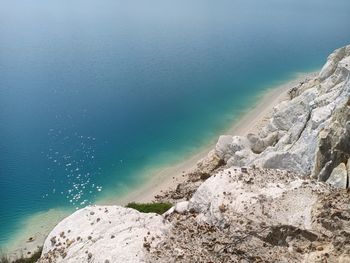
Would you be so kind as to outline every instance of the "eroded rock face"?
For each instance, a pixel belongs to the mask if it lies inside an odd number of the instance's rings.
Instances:
[[[190,200],[188,204],[187,212],[171,213],[166,216],[171,225],[169,232],[164,239],[151,249],[148,262],[324,262],[337,262],[341,259],[350,259],[350,208],[348,204],[349,193],[345,190],[340,192],[326,184],[312,180],[307,177],[302,178],[291,172],[286,171],[254,168],[242,169],[236,166],[215,174],[202,184]]]
[[[350,155],[350,45],[339,49],[330,55],[326,64],[317,78],[306,81],[291,91],[291,100],[282,102],[274,108],[273,114],[265,127],[256,135],[250,133],[247,137],[239,136],[221,136],[215,149],[217,156],[225,160],[227,167],[234,166],[255,166],[292,171],[304,175],[308,175],[323,181],[327,180],[334,168],[342,162],[346,163]]]
[[[38,262],[101,262],[105,263],[110,262],[144,262],[145,254],[150,249],[150,245],[147,239],[150,235],[154,236],[153,245],[167,232],[168,225],[161,216],[154,214],[143,214],[133,209],[116,206],[91,206],[77,211],[59,223],[52,231],[47,238],[44,245],[42,257]]]

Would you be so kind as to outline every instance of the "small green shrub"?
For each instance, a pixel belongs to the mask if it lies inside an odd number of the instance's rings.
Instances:
[[[135,209],[136,210],[140,212],[147,213],[153,213],[162,214],[168,210],[172,207],[172,204],[170,203],[161,203],[163,202],[157,203],[137,203],[133,202],[128,204],[127,205],[126,207]]]

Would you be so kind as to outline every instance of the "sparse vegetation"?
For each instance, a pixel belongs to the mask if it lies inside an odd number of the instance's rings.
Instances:
[[[165,203],[161,202],[157,203],[137,203],[133,202],[128,204],[127,205],[126,207],[135,209],[136,210],[140,212],[147,213],[153,213],[162,214],[172,207],[172,204],[170,203]]]
[[[19,258],[14,260],[10,260],[8,256],[4,255],[1,255],[0,258],[0,263],[35,263],[40,257],[42,252],[42,248],[40,248],[34,253],[33,253],[31,257],[26,258],[23,256]]]

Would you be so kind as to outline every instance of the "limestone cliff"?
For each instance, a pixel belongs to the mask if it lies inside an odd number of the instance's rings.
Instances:
[[[339,49],[332,53],[318,76],[290,90],[290,99],[277,105],[265,127],[257,134],[249,134],[245,137],[235,136],[221,136],[215,148],[198,166],[197,171],[188,175],[188,180],[159,198],[173,201],[177,204],[163,215],[143,214],[128,208],[113,206],[94,206],[81,209],[65,219],[55,227],[46,240],[40,262],[226,262],[350,262],[350,194],[349,189],[350,159],[350,45]]]
[[[337,50],[329,56],[328,60],[317,78],[308,81],[290,91],[291,100],[283,102],[277,105],[267,125],[257,135],[249,133],[247,137],[233,136],[221,136],[213,153],[226,162],[228,167],[236,165],[241,166],[257,166],[267,168],[282,169],[317,178],[322,181],[330,180],[334,184],[332,171],[339,175],[339,171],[344,170],[342,187],[347,188],[347,171],[345,167],[350,156],[350,45]]]

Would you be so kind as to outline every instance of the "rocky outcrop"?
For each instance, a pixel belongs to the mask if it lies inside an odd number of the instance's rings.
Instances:
[[[164,192],[156,199],[171,201],[176,204],[163,215],[143,214],[132,209],[115,206],[94,206],[81,209],[65,219],[55,227],[46,240],[40,262],[266,262],[350,262],[350,193],[349,188],[350,157],[350,45],[337,50],[332,54],[318,76],[302,83],[290,91],[290,99],[277,105],[266,125],[258,133],[245,136],[221,136],[215,148],[198,165],[198,169],[187,175],[188,179],[173,189]]]
[[[326,64],[316,78],[307,81],[291,91],[291,100],[282,102],[276,106],[266,126],[257,134],[250,134],[246,137],[242,136],[221,136],[215,149],[215,153],[227,163],[227,168],[233,165],[242,166],[255,166],[276,169],[282,169],[313,177],[323,181],[327,180],[335,167],[342,163],[346,163],[350,156],[350,45],[337,50],[330,55]]]
[[[88,207],[76,212],[57,225],[46,240],[42,257],[39,262],[250,262],[330,262],[347,262],[350,258],[350,210],[348,202],[350,194],[347,190],[340,191],[325,184],[287,171],[256,168],[245,169],[237,167],[232,167],[217,173],[204,182],[189,201],[178,203],[162,216],[151,214],[143,214],[131,209],[115,206],[100,206]]]
[[[258,169],[244,169],[232,167],[214,175],[201,185],[188,203],[187,211],[180,214],[175,212],[165,215],[171,226],[167,235],[155,246],[150,250],[148,262],[342,262],[350,262],[350,209],[348,203],[350,193],[346,191],[339,191],[327,185],[308,178],[302,178],[291,172],[278,170]]]
[[[42,256],[39,262],[100,262],[104,263],[121,262],[144,262],[145,255],[150,248],[150,244],[145,243],[145,238],[151,235],[154,237],[152,245],[157,244],[157,240],[160,240],[167,231],[168,225],[161,216],[154,214],[146,214],[140,213],[133,209],[116,206],[91,206],[77,211],[59,223],[52,231],[46,239],[43,249]]]

